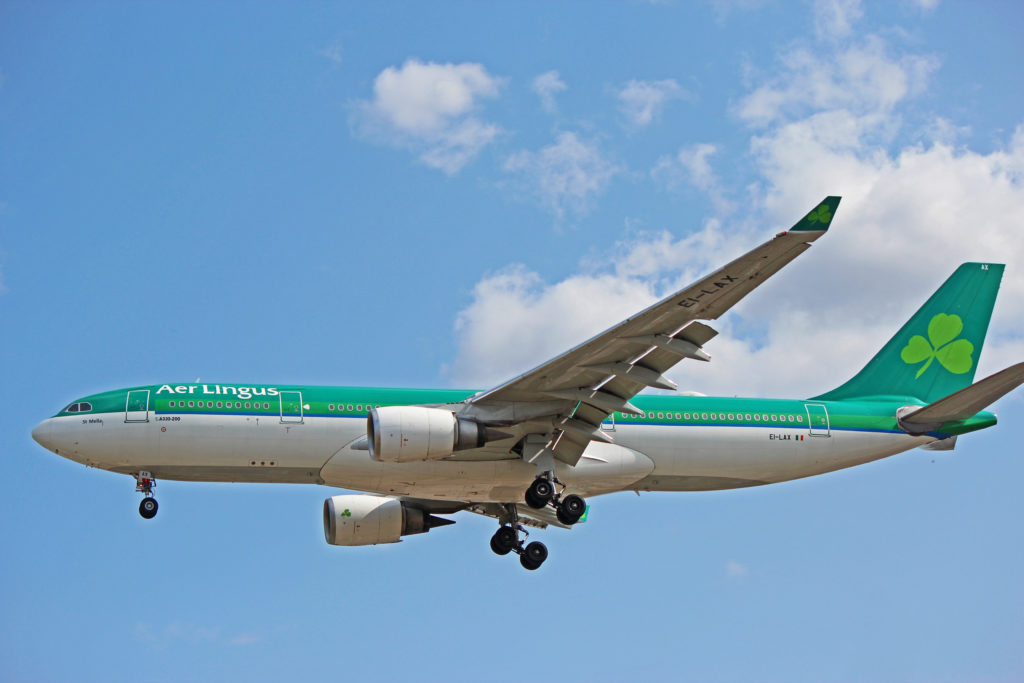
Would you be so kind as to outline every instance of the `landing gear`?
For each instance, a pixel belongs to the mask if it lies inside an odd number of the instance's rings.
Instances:
[[[559,521],[570,526],[578,522],[586,511],[586,504],[583,498],[575,494],[570,494],[562,499],[556,508],[556,515]]]
[[[552,480],[546,477],[539,477],[530,485],[525,494],[525,499],[528,505],[535,509],[541,509],[547,506],[552,500],[555,494],[555,490]]]
[[[149,472],[141,471],[134,475],[137,483],[136,487],[136,491],[144,494],[144,499],[140,502],[139,511],[140,515],[145,519],[152,519],[157,514],[158,508],[158,504],[156,500],[153,496],[152,491],[156,484],[155,480]]]
[[[555,484],[561,485],[564,493],[565,487],[558,480],[554,478],[553,473],[549,471],[537,477],[524,494],[525,502],[534,509],[542,509],[553,503],[559,522],[571,526],[579,521],[586,511],[586,504],[583,498],[575,494],[571,494],[562,498],[560,494],[556,493]]]
[[[140,503],[139,512],[142,517],[146,519],[150,519],[154,517],[158,510],[158,504],[155,498],[149,497],[143,499]]]
[[[523,567],[528,570],[535,570],[539,568],[547,558],[548,554],[546,546],[540,542],[536,541],[528,544],[520,554],[520,562]]]
[[[506,555],[517,548],[520,544],[517,531],[510,526],[501,526],[491,539],[491,548],[497,555]]]
[[[518,514],[514,504],[505,505],[506,514],[502,519],[502,525],[492,537],[490,543],[492,551],[499,555],[505,555],[514,552],[520,556],[520,563],[527,570],[537,570],[549,556],[546,546],[538,540],[525,545],[520,538],[520,531],[524,537],[529,534],[524,527],[518,524]]]

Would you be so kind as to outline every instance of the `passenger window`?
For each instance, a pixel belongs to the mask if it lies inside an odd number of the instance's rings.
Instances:
[[[222,408],[223,404],[221,401],[218,401],[216,405],[217,408]]]
[[[793,422],[794,420],[794,416],[792,415],[788,415],[787,418],[788,422]]]
[[[658,419],[664,419],[664,413],[660,412],[657,414]]]
[[[702,412],[701,417],[703,420],[707,420],[708,419],[708,415],[707,413],[703,413]]]
[[[269,409],[270,405],[270,404],[265,402],[263,405],[264,410]]]
[[[356,411],[358,412],[362,412],[363,410],[363,406],[360,404],[359,403],[356,407]]]
[[[728,414],[728,420],[730,420],[730,421],[734,419],[734,414]]]
[[[797,414],[796,421],[802,423],[802,416]]]
[[[349,405],[346,405],[347,412],[352,412],[353,410],[353,405],[351,404],[347,404]]]
[[[191,408],[194,407],[194,401],[189,401],[187,406]]]
[[[235,407],[236,409],[240,409],[242,405],[241,402],[235,402]]]
[[[172,400],[173,401],[169,401],[169,407],[173,408],[176,407],[176,402]]]
[[[746,414],[745,416],[745,420],[747,421],[751,421],[751,416],[750,414]]]
[[[248,402],[245,403],[245,408],[248,409],[250,409],[251,408],[251,404]]]
[[[772,414],[771,416],[771,420],[772,422],[776,422],[777,420],[777,416],[776,414]]]
[[[679,413],[675,413],[675,418],[676,420],[680,420],[681,418],[681,414]]]

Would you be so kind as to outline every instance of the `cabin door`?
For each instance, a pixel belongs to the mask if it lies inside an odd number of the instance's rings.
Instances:
[[[281,423],[303,423],[303,408],[301,391],[280,391],[281,413]]]
[[[125,422],[149,422],[149,417],[148,412],[150,392],[147,388],[147,390],[133,390],[128,392],[126,404]]]
[[[822,404],[805,404],[805,408],[808,416],[810,437],[819,436],[830,437],[830,425],[829,418],[826,407]]]

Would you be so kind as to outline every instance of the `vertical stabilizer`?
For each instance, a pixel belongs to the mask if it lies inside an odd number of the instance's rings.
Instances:
[[[836,400],[877,396],[914,397],[928,404],[967,387],[972,383],[1004,268],[1001,264],[966,263],[959,267],[882,349],[857,375],[839,387],[815,398],[819,400]]]

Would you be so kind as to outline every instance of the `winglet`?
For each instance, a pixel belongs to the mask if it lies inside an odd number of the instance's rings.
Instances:
[[[828,196],[813,209],[809,213],[790,229],[792,231],[809,231],[824,232],[828,229],[839,204],[841,199],[839,196]]]

